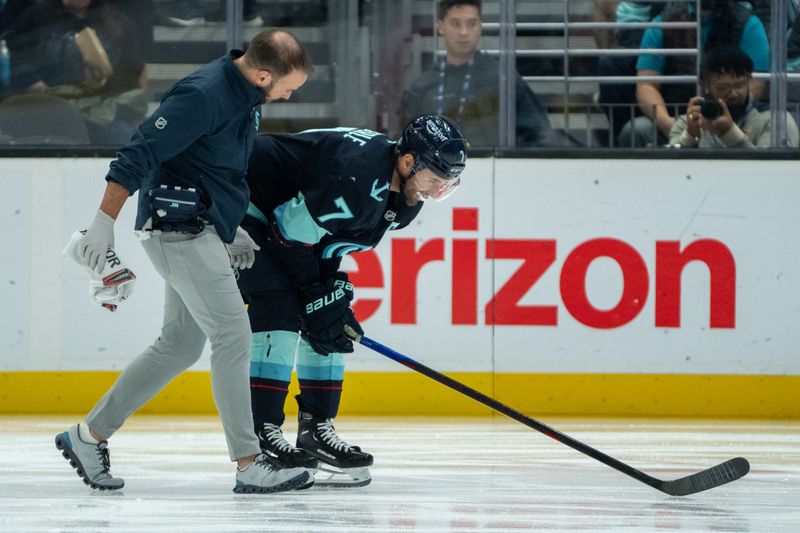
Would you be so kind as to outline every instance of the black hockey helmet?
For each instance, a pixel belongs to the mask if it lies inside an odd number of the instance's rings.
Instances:
[[[397,149],[400,154],[412,153],[416,159],[412,169],[412,174],[426,168],[430,169],[441,178],[452,183],[452,188],[456,187],[460,181],[459,177],[465,166],[467,155],[467,148],[466,141],[455,122],[442,115],[421,115],[412,120],[404,129],[397,143]]]

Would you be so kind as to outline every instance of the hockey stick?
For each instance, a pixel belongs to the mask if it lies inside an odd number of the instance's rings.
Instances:
[[[629,465],[523,414],[508,406],[466,385],[436,371],[365,336],[360,336],[346,325],[346,333],[355,341],[391,359],[479,402],[509,417],[623,473],[660,491],[673,496],[683,496],[707,490],[736,480],[744,476],[749,472],[750,466],[745,458],[737,457],[707,469],[676,480],[666,481],[655,478]]]

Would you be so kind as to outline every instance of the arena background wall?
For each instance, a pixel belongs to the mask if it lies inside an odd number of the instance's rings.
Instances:
[[[356,311],[370,337],[532,415],[575,415],[800,418],[800,254],[797,161],[540,159],[472,158],[458,193],[446,202],[429,204],[411,227],[389,235],[378,249],[349,257],[343,263],[357,287]],[[164,287],[132,234],[136,198],[129,200],[116,226],[117,251],[139,277],[133,298],[112,314],[89,302],[86,272],[59,254],[71,233],[89,222],[100,200],[108,159],[96,158],[0,158],[0,221],[5,232],[0,255],[0,414],[81,413],[89,409],[125,365],[159,333]],[[489,414],[488,409],[361,346],[348,360],[342,414],[463,415]],[[142,413],[213,414],[207,353],[192,370],[180,376],[143,409]]]

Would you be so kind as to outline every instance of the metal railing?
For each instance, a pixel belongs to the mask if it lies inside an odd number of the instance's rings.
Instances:
[[[571,111],[584,105],[570,100],[570,85],[580,83],[622,84],[644,82],[667,83],[698,83],[698,75],[611,76],[589,75],[570,75],[570,59],[580,57],[656,55],[669,56],[697,57],[696,72],[700,72],[700,51],[702,47],[700,0],[678,0],[695,6],[696,20],[680,22],[570,22],[570,0],[564,0],[563,22],[516,22],[518,1],[514,0],[501,0],[500,5],[500,23],[484,22],[481,28],[486,32],[499,32],[501,45],[499,49],[482,50],[486,53],[497,56],[501,59],[499,137],[502,146],[513,146],[515,137],[511,132],[515,131],[516,119],[513,113],[509,113],[510,106],[508,100],[514,100],[513,83],[516,72],[516,57],[542,58],[549,57],[563,57],[563,75],[524,76],[523,80],[529,83],[563,83],[563,128],[569,131]],[[800,74],[786,73],[786,46],[784,25],[787,18],[787,6],[785,0],[771,0],[771,26],[768,30],[771,36],[771,73],[754,73],[753,78],[770,81],[770,100],[772,147],[787,147],[786,95],[788,82],[800,82]],[[697,47],[673,49],[665,48],[643,50],[626,48],[612,49],[570,48],[570,32],[597,29],[646,29],[650,28],[673,29],[695,29],[697,37]],[[510,46],[518,31],[562,32],[563,48],[533,49],[515,49]],[[590,136],[587,131],[587,144],[591,145]],[[670,0],[656,0],[662,4]],[[639,104],[630,104],[633,110]],[[596,104],[593,109],[600,111]]]
[[[654,76],[570,76],[570,57],[596,57],[604,55],[626,56],[643,55],[697,56],[697,72],[699,72],[700,28],[700,0],[678,0],[695,4],[697,17],[696,21],[678,22],[570,22],[569,0],[564,0],[563,22],[516,22],[517,0],[501,0],[500,23],[482,23],[482,30],[499,30],[501,37],[501,50],[484,50],[484,52],[501,57],[500,93],[500,109],[506,111],[500,113],[498,128],[501,146],[514,146],[516,117],[508,113],[509,103],[503,100],[514,99],[513,84],[516,74],[516,57],[563,57],[563,76],[523,76],[525,82],[559,82],[563,84],[564,130],[570,130],[570,113],[565,111],[575,105],[570,100],[570,85],[576,83],[625,83],[649,81],[661,83],[697,83],[697,76],[658,75]],[[591,49],[570,47],[570,33],[574,30],[601,29],[644,29],[648,28],[677,29],[695,29],[697,34],[697,46],[693,48],[670,49],[664,48],[644,50],[634,49]],[[562,31],[564,45],[562,49],[549,49],[539,50],[506,48],[502,43],[513,42],[509,36],[503,37],[504,32],[516,34],[519,30],[536,31]]]

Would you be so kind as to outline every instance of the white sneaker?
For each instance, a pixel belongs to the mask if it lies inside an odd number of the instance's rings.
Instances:
[[[104,490],[115,490],[123,488],[125,481],[121,478],[115,478],[109,473],[110,463],[110,457],[106,442],[95,443],[86,441],[81,438],[79,432],[79,424],[75,424],[67,431],[56,436],[55,445],[62,453],[86,484],[95,489]]]
[[[239,493],[268,493],[288,491],[294,490],[308,483],[311,478],[309,471],[304,468],[282,468],[265,454],[259,454],[254,461],[243,470],[237,468],[236,485],[232,492]]]

